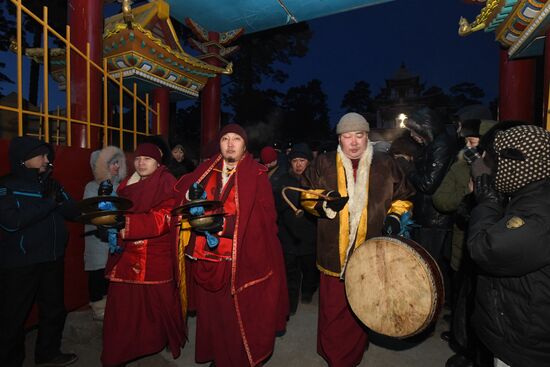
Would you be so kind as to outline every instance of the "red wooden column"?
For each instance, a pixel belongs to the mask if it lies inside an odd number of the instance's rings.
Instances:
[[[153,130],[157,135],[161,135],[168,142],[169,126],[169,115],[170,107],[169,88],[165,87],[161,87],[159,88],[155,88],[152,95],[153,99],[153,107],[156,111],[157,103],[158,103],[160,107],[158,113],[160,113],[160,131],[158,131],[157,122],[154,118],[153,125]]]
[[[213,78],[209,79],[201,93],[201,157],[205,158],[204,150],[208,143],[209,142],[217,137],[218,131],[220,130],[221,108],[221,75],[217,75]],[[219,53],[219,49],[214,45],[219,43],[219,33],[215,32],[208,32],[208,37],[212,44],[207,47],[207,54],[215,55]],[[202,60],[214,66],[222,66],[220,60],[215,57],[206,57]]]
[[[213,66],[224,67],[230,63],[224,57],[236,51],[238,47],[234,46],[226,48],[227,45],[234,41],[244,33],[244,28],[226,32],[219,32],[207,31],[191,19],[187,18],[185,22],[190,28],[198,40],[190,39],[193,46],[203,54],[198,58]],[[205,158],[205,149],[210,141],[216,138],[220,128],[221,96],[221,77],[219,74],[209,80],[201,92],[201,158]]]
[[[535,88],[536,64],[535,59],[509,60],[508,55],[506,50],[502,49],[500,50],[499,115],[499,120],[519,120],[531,122],[535,122],[538,116],[535,116]]]
[[[90,43],[90,59],[101,66],[102,62],[103,7],[103,1],[77,0],[68,0],[67,8],[68,22],[71,28],[71,41],[82,53],[86,54],[86,43]],[[86,80],[86,60],[74,52],[71,52],[71,109],[73,118],[84,121],[88,119],[87,112],[87,95],[90,95],[90,122],[101,123],[101,74],[92,67],[90,69],[90,86],[88,91]],[[72,124],[72,146],[86,148],[86,126],[81,124]],[[90,141],[92,149],[100,147],[99,128],[92,128]]]
[[[549,91],[550,87],[550,28],[546,33],[544,53],[544,95],[542,116],[543,126],[548,130],[550,130],[550,120],[549,107],[550,109],[549,101],[550,95]]]

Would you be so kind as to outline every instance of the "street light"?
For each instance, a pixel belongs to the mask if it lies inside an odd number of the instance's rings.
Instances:
[[[404,121],[408,118],[406,114],[402,113],[401,113],[397,116],[396,121],[400,127],[398,128],[406,128]]]

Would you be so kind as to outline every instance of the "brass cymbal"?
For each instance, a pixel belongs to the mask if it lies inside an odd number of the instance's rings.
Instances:
[[[172,210],[172,215],[177,215],[190,216],[190,209],[201,206],[203,207],[205,211],[209,211],[217,209],[221,207],[222,205],[221,201],[213,200],[205,200],[202,199],[190,201],[186,203],[181,206],[177,207]]]
[[[128,210],[133,206],[133,202],[131,200],[117,196],[103,195],[105,196],[101,196],[93,197],[82,200],[77,203],[77,206],[82,212],[87,213],[94,212],[98,210],[98,204],[101,202],[110,202],[115,206],[117,210]]]
[[[127,213],[125,210],[107,210],[103,211],[97,210],[96,211],[83,214],[74,219],[77,221],[85,224],[100,225],[108,226],[116,223],[116,216]]]
[[[209,214],[191,217],[188,220],[191,227],[195,230],[200,232],[207,231],[214,229],[220,228],[220,224],[223,224],[223,220],[221,223],[218,219],[223,219],[226,213],[219,213],[217,214]]]

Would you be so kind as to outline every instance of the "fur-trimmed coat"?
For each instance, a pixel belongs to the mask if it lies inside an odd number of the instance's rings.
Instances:
[[[370,158],[370,162],[365,162],[365,168],[368,172],[367,181],[363,183],[368,186],[368,195],[361,195],[359,190],[352,196],[348,184],[349,204],[333,219],[319,217],[317,228],[317,263],[320,270],[328,275],[337,276],[341,274],[344,264],[342,250],[339,245],[340,223],[341,216],[347,214],[350,219],[350,227],[356,226],[360,216],[362,208],[354,209],[358,202],[362,201],[367,203],[366,239],[381,235],[384,220],[394,200],[405,200],[413,194],[414,190],[408,183],[403,172],[392,157],[385,153],[379,152],[373,152]],[[337,159],[337,152],[330,152],[319,156],[306,170],[302,176],[302,185],[314,189],[321,189],[331,191],[338,191]],[[358,167],[358,178],[362,168]],[[353,211],[359,214],[354,216]],[[349,258],[350,252],[345,258]],[[351,178],[347,177],[347,182]]]
[[[123,151],[116,147],[112,146],[108,146],[102,149],[92,152],[90,159],[90,165],[95,179],[86,185],[84,192],[83,199],[98,196],[99,183],[109,178],[113,184],[113,190],[116,191],[120,182],[126,177],[127,171],[126,159]],[[107,242],[103,242],[92,233],[96,230],[96,226],[86,224],[85,229],[85,247],[84,256],[85,270],[88,271],[103,269],[107,261],[108,253],[109,248]],[[118,159],[119,167],[119,173],[117,177],[112,177],[109,170],[109,164]]]

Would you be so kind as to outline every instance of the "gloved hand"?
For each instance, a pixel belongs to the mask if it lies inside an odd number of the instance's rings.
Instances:
[[[206,199],[206,194],[204,189],[201,185],[197,183],[193,183],[189,189],[189,200],[193,200]]]
[[[504,206],[506,200],[506,196],[496,190],[493,186],[492,182],[492,178],[487,174],[482,174],[482,175],[475,177],[474,186],[474,193],[477,203],[486,202],[492,202],[502,206]]]
[[[48,178],[43,184],[43,197],[51,199],[57,203],[61,203],[65,200],[65,196],[63,195],[63,191],[62,187],[58,182],[51,178]]]
[[[103,242],[108,242],[108,228],[102,226],[98,226],[96,231],[95,232],[95,236]]]
[[[101,182],[98,189],[98,196],[106,196],[111,195],[111,194],[113,191],[113,186],[110,180],[108,179]]]
[[[400,233],[401,229],[400,217],[398,214],[392,213],[386,216],[384,221],[382,233],[385,235],[397,235]]]
[[[341,195],[336,191],[332,191],[327,195],[330,197],[336,199],[331,200],[327,200],[327,202],[326,206],[330,209],[336,212],[338,212],[342,210],[345,206],[349,198],[347,197],[341,197]]]
[[[463,150],[463,155],[466,162],[470,165],[480,158],[481,158],[481,156],[478,151],[476,147],[468,147]]]
[[[484,159],[476,159],[471,165],[471,174],[473,178],[476,178],[484,174],[489,176],[493,173],[492,172],[491,168],[485,163]]]

